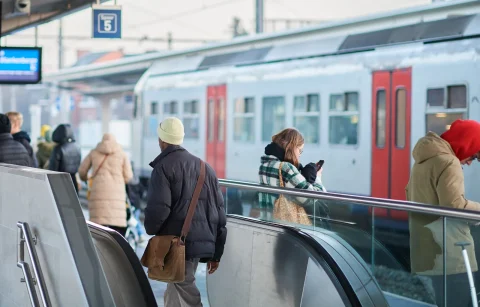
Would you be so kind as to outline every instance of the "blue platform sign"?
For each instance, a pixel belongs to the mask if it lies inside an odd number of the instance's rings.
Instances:
[[[121,29],[122,31],[121,22],[121,6],[94,5],[92,5],[93,13],[93,38],[105,38],[116,39],[121,38]]]
[[[38,47],[0,47],[0,84],[35,84],[41,81],[42,74],[42,64],[41,66],[42,49]]]

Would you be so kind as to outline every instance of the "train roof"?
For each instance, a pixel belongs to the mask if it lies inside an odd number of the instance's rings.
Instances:
[[[147,81],[158,77],[202,71],[223,67],[232,67],[257,66],[261,64],[286,63],[294,60],[309,59],[321,59],[309,64],[326,65],[348,64],[357,69],[358,61],[364,65],[379,68],[386,65],[397,66],[420,60],[425,61],[425,56],[432,55],[437,61],[439,54],[447,55],[449,60],[462,59],[467,54],[477,53],[480,49],[480,14],[474,15],[453,16],[445,19],[411,24],[379,30],[298,42],[268,46],[239,51],[215,54],[197,54],[161,60],[156,63],[150,68],[137,85],[136,91],[142,90],[145,86]],[[359,53],[363,53],[367,51],[379,51],[367,56],[353,56]],[[341,55],[341,64],[338,59],[331,59]],[[282,67],[292,67],[288,63]],[[450,56],[462,53],[458,56]]]

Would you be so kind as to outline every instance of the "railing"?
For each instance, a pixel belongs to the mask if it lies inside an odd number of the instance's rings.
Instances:
[[[43,306],[48,307],[52,306],[50,300],[38,257],[35,247],[38,239],[32,235],[29,225],[25,222],[17,222],[18,232],[18,240],[19,238],[17,253],[17,266],[22,269],[24,276],[21,280],[21,282],[25,282],[29,293],[32,306],[36,307],[40,306],[35,286],[38,283]],[[32,277],[28,263],[25,262],[24,252],[25,248],[24,247],[25,243],[26,243],[35,277]]]
[[[474,282],[480,282],[480,273],[477,277],[471,275],[470,265],[476,272],[477,264],[475,252],[480,256],[480,212],[435,206],[411,202],[336,193],[329,193],[274,187],[245,182],[226,180],[220,180],[220,185],[225,193],[225,205],[227,213],[253,217],[263,220],[292,225],[312,233],[329,231],[340,237],[354,249],[370,267],[383,291],[404,298],[409,306],[463,306],[469,303],[476,307],[476,296],[470,292],[475,291]],[[273,216],[274,203],[280,194],[287,196],[289,200],[311,210],[307,212],[311,221],[310,225],[280,221]],[[318,209],[319,204],[328,209],[326,212]],[[266,204],[262,202],[266,199],[270,200]]]
[[[374,207],[397,210],[401,210],[419,213],[440,215],[446,217],[467,219],[473,221],[480,221],[480,212],[435,206],[412,202],[377,198],[345,194],[325,192],[320,192],[296,189],[275,187],[246,182],[221,179],[219,181],[221,187],[229,188],[274,194],[280,194],[298,197],[320,200],[347,201],[354,202],[357,204],[369,207]]]

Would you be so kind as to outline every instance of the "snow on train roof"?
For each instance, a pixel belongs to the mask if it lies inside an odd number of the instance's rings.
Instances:
[[[351,53],[342,55],[311,58],[297,61],[290,61],[276,62],[265,65],[216,67],[205,70],[198,70],[184,73],[150,76],[144,79],[140,86],[142,90],[204,86],[210,84],[229,82],[229,83],[252,82],[263,80],[275,80],[313,76],[346,74],[355,72],[397,68],[420,64],[451,63],[476,60],[480,52],[480,38],[473,38],[460,41],[431,44],[416,43],[399,46],[394,46],[380,48],[374,52]]]

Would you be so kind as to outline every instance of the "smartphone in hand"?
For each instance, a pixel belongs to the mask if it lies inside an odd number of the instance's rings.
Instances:
[[[324,160],[320,160],[316,163],[317,169],[318,172],[323,166],[325,161]]]

